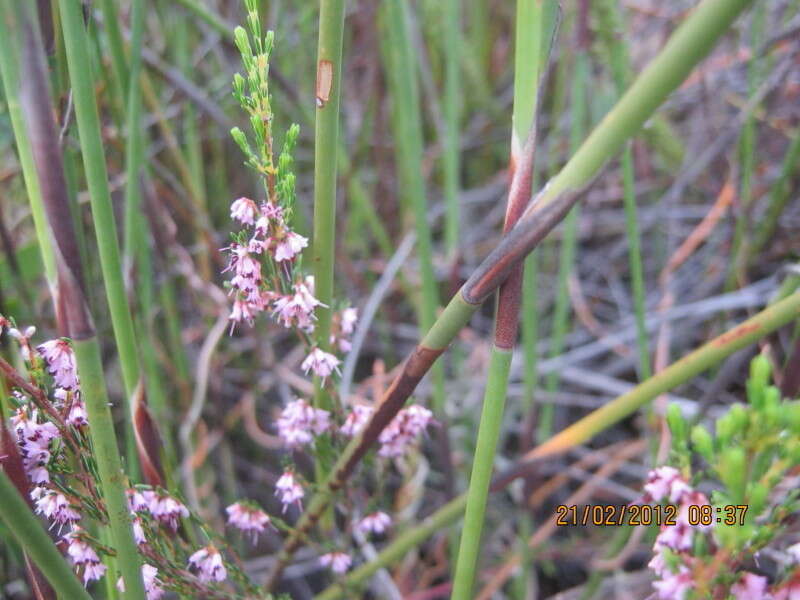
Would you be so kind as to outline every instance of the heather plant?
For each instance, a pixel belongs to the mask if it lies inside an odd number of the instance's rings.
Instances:
[[[800,595],[800,546],[790,530],[800,504],[800,490],[797,485],[797,468],[800,463],[800,402],[783,398],[780,389],[771,384],[769,359],[762,353],[752,361],[746,388],[747,403],[737,403],[716,419],[713,436],[703,425],[690,426],[676,405],[669,406],[668,421],[672,437],[672,448],[667,464],[651,471],[644,489],[644,501],[664,502],[673,508],[674,522],[662,524],[653,547],[654,556],[649,564],[657,578],[653,585],[659,598],[665,600],[713,598],[792,600]]]
[[[37,6],[0,0],[0,71],[10,134],[0,126],[0,159],[12,139],[24,184],[8,189],[18,166],[0,173],[0,195],[11,190],[12,210],[0,207],[0,493],[0,574],[24,571],[34,598],[271,598],[282,591],[299,598],[539,598],[562,564],[589,556],[581,598],[591,598],[640,551],[648,599],[800,599],[800,551],[796,533],[800,452],[800,349],[796,333],[773,335],[800,315],[800,275],[786,265],[752,286],[747,281],[772,235],[796,217],[791,201],[799,146],[794,109],[761,111],[783,79],[792,98],[797,2],[754,11],[750,49],[731,55],[727,46],[695,70],[750,4],[749,0],[701,0],[691,11],[584,0],[563,7],[551,0],[518,0],[515,11],[497,1],[457,1],[305,2],[182,0],[176,3],[59,0]],[[739,112],[705,155],[682,159],[686,86],[746,60],[746,97],[724,96]],[[674,517],[657,531],[621,525],[608,546],[596,531],[557,532],[549,498],[579,505],[614,494]],[[734,403],[706,430],[705,411],[731,399],[745,351],[758,342],[764,347],[751,364],[745,403]],[[603,211],[619,199],[609,235],[620,242],[582,263],[582,253],[607,226]],[[779,170],[761,166],[755,148],[760,126],[782,133],[763,148],[768,157],[787,146]],[[741,127],[741,143],[731,175],[719,176],[714,160]],[[668,38],[657,53],[639,36],[653,20],[667,22]],[[676,343],[671,321],[713,315]],[[728,209],[737,217],[730,240],[712,235]],[[41,261],[49,295],[29,289],[37,274],[31,254]],[[793,253],[791,241],[770,248],[769,268]],[[788,30],[766,40],[765,19],[779,20]],[[652,58],[634,78],[634,45]],[[628,325],[622,334],[609,332],[612,312]],[[675,274],[688,261],[696,272],[679,285]],[[672,247],[684,222],[694,226],[682,245]],[[671,307],[681,294],[703,299],[695,305]],[[663,208],[646,197],[667,185]],[[712,184],[722,186],[710,210],[704,203]],[[316,63],[306,55],[312,35],[318,35]],[[664,394],[686,395],[664,411]],[[781,58],[768,78],[766,54]],[[225,20],[239,10],[241,27]],[[765,217],[754,230],[750,213]],[[604,393],[587,399],[583,387]]]

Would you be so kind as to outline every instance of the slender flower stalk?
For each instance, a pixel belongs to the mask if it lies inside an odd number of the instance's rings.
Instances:
[[[33,514],[4,471],[0,468],[0,517],[19,544],[33,560],[57,592],[59,597],[90,600],[89,594],[76,577],[37,518]]]
[[[490,489],[494,491],[502,489],[516,478],[523,475],[530,466],[590,440],[593,436],[623,419],[658,396],[688,381],[700,373],[720,363],[733,354],[800,317],[800,292],[794,292],[764,309],[753,317],[711,340],[664,370],[578,421],[548,441],[529,452],[518,464],[494,478]],[[365,581],[379,569],[387,567],[402,558],[409,550],[441,529],[449,526],[461,517],[467,501],[467,495],[463,494],[438,510],[417,526],[407,530],[379,553],[376,559],[356,569],[343,580],[317,596],[317,600],[331,600],[342,596],[348,587]]]
[[[317,346],[323,350],[330,348],[334,272],[338,137],[341,88],[344,17],[345,0],[320,0],[320,19],[317,62],[314,176],[314,204],[313,259],[315,295],[323,305],[318,308],[315,335]],[[332,406],[331,399],[323,388],[322,381],[317,378],[315,400],[318,408],[330,410]]]
[[[716,41],[752,0],[704,0],[674,33],[662,51],[640,75],[617,104],[605,117],[561,171],[543,189],[528,206],[515,227],[505,235],[453,298],[406,361],[380,401],[370,421],[346,447],[286,542],[267,583],[267,587],[274,585],[301,541],[345,483],[360,460],[377,440],[378,436],[402,407],[421,379],[478,308],[565,215],[579,198],[582,190],[597,173],[601,166],[619,151],[625,141],[635,134],[663,101],[686,77],[694,66],[707,55]]]

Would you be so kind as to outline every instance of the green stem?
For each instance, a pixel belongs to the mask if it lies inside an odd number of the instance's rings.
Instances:
[[[126,396],[126,413],[130,419],[128,401],[139,381],[140,369],[132,318],[124,287],[117,232],[111,201],[98,113],[91,76],[88,48],[80,3],[76,0],[59,0],[69,70],[73,88],[74,105],[89,193],[101,267],[119,356]]]
[[[330,348],[330,340],[334,277],[337,162],[339,116],[344,20],[345,0],[320,0],[320,18],[317,61],[317,71],[318,95],[315,130],[314,163],[314,212],[313,235],[313,260],[315,283],[315,295],[325,306],[316,310],[315,340],[320,348],[326,349]],[[331,400],[318,381],[315,394],[317,405],[330,411]]]
[[[141,575],[141,561],[133,535],[126,495],[126,479],[122,470],[106,388],[98,341],[96,337],[73,341],[76,363],[81,383],[81,393],[86,405],[93,451],[97,465],[118,562],[125,585],[125,598],[144,599],[144,590]]]
[[[513,352],[493,345],[489,366],[487,385],[484,397],[483,406],[467,500],[463,529],[453,583],[452,600],[468,600],[471,596],[479,551],[488,493],[493,467],[493,463],[502,422],[509,373]]]
[[[19,544],[33,560],[61,598],[92,600],[91,597],[78,580],[65,559],[58,550],[38,519],[34,515],[4,471],[0,468],[0,516]]]

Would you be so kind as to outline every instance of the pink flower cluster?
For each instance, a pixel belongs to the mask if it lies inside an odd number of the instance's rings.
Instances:
[[[165,592],[158,577],[158,569],[150,564],[144,563],[141,570],[147,600],[160,600]],[[121,576],[116,583],[116,587],[120,592],[125,592],[125,585]]]
[[[412,405],[401,410],[379,435],[380,448],[378,454],[383,457],[395,458],[402,456],[415,439],[429,424],[432,418],[431,411],[419,405]]]
[[[292,448],[307,444],[312,441],[314,435],[319,435],[330,429],[330,412],[314,408],[306,400],[298,399],[288,404],[283,410],[277,421],[278,434],[288,446]]]
[[[324,566],[330,568],[334,573],[341,574],[345,573],[350,567],[352,560],[350,556],[346,553],[336,551],[338,552],[331,552],[320,556],[320,563]]]
[[[66,417],[65,421],[69,425],[80,427],[88,425],[88,417],[85,406],[81,398],[74,352],[69,342],[64,339],[55,339],[40,344],[36,349],[45,362],[48,372],[53,376],[56,387],[54,395],[57,401],[67,404]]]
[[[52,375],[57,386],[65,390],[72,391],[77,389],[79,385],[75,360],[74,353],[68,341],[64,339],[56,339],[45,342],[37,347],[37,350],[46,362],[48,372]]]
[[[283,208],[268,201],[259,206],[250,198],[239,198],[231,204],[231,217],[247,228],[249,240],[246,244],[235,242],[225,249],[230,252],[229,264],[223,272],[231,271],[233,276],[230,282],[231,292],[235,294],[234,303],[230,317],[232,327],[243,321],[252,324],[254,317],[271,306],[275,316],[287,326],[295,324],[307,331],[313,329],[313,310],[319,303],[306,283],[295,283],[293,294],[283,295],[267,287],[263,279],[261,256],[265,256],[274,262],[275,272],[288,274],[283,265],[294,260],[308,244],[308,240],[290,229],[285,221]]]
[[[279,496],[280,500],[283,504],[283,512],[285,512],[289,505],[296,502],[299,509],[302,508],[301,501],[304,496],[304,492],[291,469],[287,469],[277,481],[275,485],[276,490],[275,495]]]
[[[219,582],[224,581],[227,577],[227,571],[224,565],[221,553],[212,545],[208,545],[192,554],[188,560],[190,569],[193,569],[196,573],[198,578],[202,583],[206,583],[214,581]]]
[[[304,360],[301,366],[306,375],[311,371],[316,375],[324,379],[329,376],[334,372],[339,372],[338,368],[340,361],[337,357],[330,353],[324,351],[315,346]]]
[[[189,516],[189,512],[185,505],[165,492],[157,491],[150,489],[145,489],[141,491],[134,489],[127,490],[129,509],[134,520],[134,529],[136,534],[138,513],[148,513],[161,524],[177,532],[179,520]],[[137,524],[141,530],[141,520]],[[144,538],[143,531],[141,538]]]
[[[391,525],[391,519],[388,514],[381,511],[377,511],[362,518],[356,525],[356,530],[366,535],[370,533],[379,534],[377,535],[384,533]]]
[[[269,516],[262,510],[247,503],[241,502],[237,502],[225,508],[228,515],[228,524],[239,529],[246,534],[250,534],[252,542],[255,543],[258,535],[264,531],[271,523]]]
[[[83,569],[83,581],[85,586],[91,581],[100,579],[104,575],[106,570],[106,565],[102,564],[99,557],[93,547],[89,544],[85,533],[78,527],[74,525],[73,530],[63,536],[63,538],[68,544],[67,553],[77,569]]]
[[[340,428],[340,432],[349,437],[356,437],[367,423],[374,413],[374,409],[370,406],[366,405],[354,405]]]
[[[690,525],[688,518],[689,505],[709,505],[708,499],[703,494],[693,490],[677,469],[669,466],[662,466],[650,472],[645,488],[644,500],[658,502],[666,500],[673,504],[680,505],[675,526],[663,525],[654,545],[655,554],[648,566],[661,578],[653,583],[659,600],[683,600],[693,585],[691,569],[691,558],[688,553],[692,546],[694,532],[708,530],[708,526]],[[680,556],[682,560],[676,571],[670,570],[665,555],[666,548]]]
[[[49,421],[39,422],[39,411],[35,409],[31,410],[29,415],[26,407],[20,407],[11,419],[12,426],[16,435],[18,448],[23,459],[23,464],[30,481],[36,486],[44,485],[50,483],[50,475],[47,466],[51,458],[50,444],[52,440],[59,438],[60,434],[56,426]]]
[[[691,555],[694,532],[708,532],[712,526],[690,525],[688,515],[690,505],[709,505],[708,500],[704,494],[693,489],[675,467],[663,466],[651,471],[644,487],[644,500],[657,502],[665,500],[680,507],[674,526],[662,526],[654,545],[654,556],[648,565],[660,578],[653,583],[658,600],[684,600],[695,585],[693,572],[698,560]],[[743,572],[729,590],[734,600],[800,600],[800,568],[795,576],[770,591],[767,578],[750,572]],[[800,544],[788,549],[787,553],[793,563],[800,565]],[[680,561],[675,569],[670,569],[666,555],[667,548]]]

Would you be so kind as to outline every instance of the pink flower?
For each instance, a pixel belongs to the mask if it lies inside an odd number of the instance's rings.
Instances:
[[[84,567],[83,578],[84,586],[87,586],[89,582],[100,579],[106,573],[106,567],[103,563],[97,562],[95,563],[85,563]]]
[[[282,240],[276,244],[274,255],[274,259],[279,262],[293,259],[298,254],[302,251],[302,249],[308,246],[308,239],[294,232],[289,231]]]
[[[283,504],[283,512],[285,512],[287,507],[294,502],[297,502],[299,508],[301,508],[301,500],[304,496],[304,492],[302,488],[296,480],[294,474],[291,470],[286,470],[278,480],[275,485],[276,489],[275,495],[280,496],[280,499]]]
[[[298,283],[293,286],[294,291],[294,295],[281,296],[276,299],[273,304],[273,314],[285,327],[289,328],[295,325],[304,330],[309,331],[313,328],[313,321],[315,318],[313,314],[315,307],[323,305],[313,295],[306,283]]]
[[[655,581],[653,585],[657,592],[657,598],[660,600],[684,600],[688,591],[692,588],[692,581],[690,572],[686,568],[682,567],[677,574],[669,574],[660,581]]]
[[[332,552],[320,556],[320,562],[323,566],[328,567],[335,573],[340,574],[346,573],[351,564],[352,560],[348,554],[341,552]]]
[[[227,506],[226,511],[228,515],[228,524],[237,528],[245,533],[251,533],[253,543],[259,534],[264,531],[265,527],[270,525],[270,518],[265,512],[259,509],[240,502]]]
[[[142,577],[147,600],[159,600],[165,593],[161,586],[161,582],[157,578],[159,569],[146,563],[142,565]],[[120,577],[117,581],[116,588],[121,592],[125,592],[124,580]]]
[[[391,518],[384,512],[379,511],[370,514],[361,519],[355,528],[362,533],[367,534],[371,532],[377,534],[383,534],[391,525]]]
[[[682,477],[678,470],[669,466],[662,466],[650,471],[647,482],[644,487],[645,492],[648,498],[656,502],[666,498],[672,503],[681,503],[683,495],[691,491],[691,488]]]
[[[243,197],[234,201],[231,205],[231,218],[238,221],[244,225],[248,225],[251,226],[255,224],[255,220],[258,214],[258,208],[255,202],[247,198]]]
[[[687,523],[677,522],[673,526],[663,525],[659,534],[656,539],[656,546],[661,545],[669,548],[677,552],[689,550],[692,545],[692,541],[693,529]]]
[[[53,376],[57,386],[70,390],[78,388],[78,377],[75,362],[74,353],[68,341],[61,339],[54,339],[37,346],[37,350],[46,362],[48,372]]]
[[[147,543],[147,540],[145,535],[141,517],[132,517],[132,528],[135,541],[137,545],[141,545]]]
[[[792,561],[796,564],[800,564],[800,542],[787,548],[786,551]]]
[[[51,457],[50,446],[51,440],[58,438],[60,434],[56,426],[52,422],[37,423],[38,411],[34,409],[29,417],[25,408],[19,408],[11,419],[12,425],[17,438],[17,442],[23,461],[23,465],[30,480],[37,485],[49,483],[50,477],[47,467]]]
[[[350,413],[346,418],[344,423],[340,428],[341,433],[350,437],[356,436],[363,428],[369,420],[374,412],[373,407],[366,405],[354,405]]]
[[[84,403],[79,396],[75,396],[66,419],[66,423],[75,427],[80,427],[88,425],[88,416]]]
[[[378,438],[382,446],[379,451],[379,455],[385,457],[398,457],[402,455],[418,435],[425,429],[432,419],[432,412],[420,405],[413,405],[401,410],[381,433]]]
[[[232,333],[234,328],[237,323],[245,322],[252,327],[255,315],[258,311],[253,310],[253,305],[249,302],[237,298],[234,302],[232,310],[229,319],[231,322],[231,326],[230,333]]]
[[[340,324],[341,330],[344,335],[351,335],[354,331],[357,318],[357,309],[352,307],[348,307],[341,312]]]
[[[143,511],[148,511],[150,508],[150,504],[143,494],[134,488],[130,488],[126,490],[129,509],[132,513]]]
[[[79,527],[75,527],[72,531],[62,536],[68,543],[67,552],[71,559],[74,565],[79,565],[85,563],[93,563],[100,562],[100,558],[92,547],[86,541]]]
[[[330,427],[330,415],[326,410],[316,409],[304,400],[300,399],[288,404],[283,410],[277,424],[279,435],[289,447],[294,447],[308,443],[313,439],[312,434],[320,435]]]
[[[330,375],[334,370],[338,372],[339,359],[333,355],[318,348],[313,349],[300,366],[307,375],[309,371],[313,371],[315,375],[324,378]]]
[[[756,575],[749,572],[745,572],[740,580],[731,587],[731,592],[735,600],[764,600],[768,597],[766,593],[767,585],[767,581],[766,577]]]
[[[62,494],[53,490],[46,490],[36,501],[36,513],[44,516],[55,524],[62,525],[79,521],[81,516],[77,511],[72,508],[66,497]]]
[[[191,568],[196,569],[199,580],[204,583],[215,581],[220,582],[225,580],[227,576],[227,572],[223,563],[221,554],[213,545],[209,545],[193,553],[188,561]]]
[[[167,494],[162,494],[151,490],[147,490],[141,493],[148,504],[148,509],[152,516],[157,519],[163,524],[176,531],[178,526],[178,519],[189,517],[189,511],[182,503]]]

